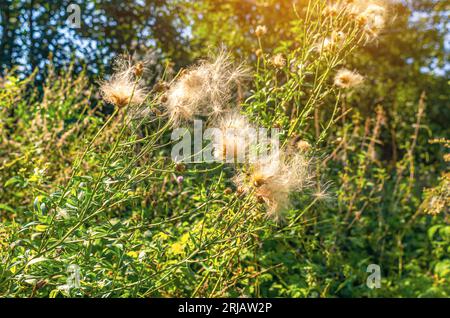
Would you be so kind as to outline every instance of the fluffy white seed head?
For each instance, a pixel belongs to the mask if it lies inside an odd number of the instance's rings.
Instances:
[[[145,100],[146,92],[142,84],[136,76],[136,74],[140,73],[142,68],[141,64],[134,65],[128,60],[122,57],[116,60],[115,71],[109,80],[100,82],[100,90],[102,98],[108,103],[112,104],[118,107],[124,107],[129,104],[132,105],[139,105]]]
[[[164,104],[174,125],[178,125],[182,122],[192,120],[195,115],[205,115],[216,116],[226,110],[227,106],[233,95],[234,88],[247,77],[247,71],[244,67],[240,66],[235,67],[231,60],[230,55],[222,51],[213,61],[204,61],[197,65],[185,71],[170,87],[166,94],[166,99]]]
[[[363,82],[364,79],[362,75],[361,75],[356,72],[345,69],[340,69],[342,70],[339,70],[334,79],[334,83],[337,87],[346,89],[349,88],[355,87],[359,85]]]
[[[283,218],[283,213],[290,205],[289,197],[291,193],[301,191],[312,184],[312,180],[311,165],[310,161],[304,154],[299,152],[292,155],[286,156],[282,151],[273,153],[253,164],[247,173],[240,173],[235,179],[235,184],[241,189],[247,192],[252,191],[258,200],[266,204],[268,215],[274,219],[279,220]]]

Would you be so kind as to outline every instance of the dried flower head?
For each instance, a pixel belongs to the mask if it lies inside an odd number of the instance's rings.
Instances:
[[[143,75],[144,71],[144,64],[143,62],[139,62],[134,66],[134,70],[133,71],[135,76],[137,77],[141,77]]]
[[[286,61],[284,57],[281,53],[278,53],[270,59],[270,63],[275,67],[278,68],[282,68],[286,65]]]
[[[257,37],[261,37],[265,35],[266,33],[267,35],[267,31],[268,31],[266,26],[264,25],[258,25],[255,30],[255,34]]]
[[[370,3],[360,14],[356,16],[356,20],[358,24],[362,27],[367,39],[368,40],[376,38],[385,26],[386,22],[386,9],[382,6],[374,3]]]
[[[265,203],[268,208],[268,215],[277,220],[282,219],[283,213],[290,205],[289,197],[290,193],[303,190],[306,187],[311,185],[312,176],[311,175],[310,162],[302,153],[297,153],[292,156],[287,157],[284,153],[279,152],[275,152],[252,165],[247,173],[242,173],[238,174],[234,181],[237,186],[247,192],[251,192],[260,201]]]
[[[345,69],[340,69],[336,75],[334,80],[334,84],[338,87],[343,88],[350,88],[355,87],[361,84],[364,80],[363,76],[355,72]]]
[[[103,99],[108,103],[110,103],[118,107],[124,107],[128,105],[140,105],[145,99],[146,92],[142,84],[136,76],[136,72],[141,72],[138,70],[143,70],[143,65],[137,68],[127,59],[122,57],[116,60],[115,71],[109,80],[101,82],[100,91]]]
[[[297,149],[301,152],[307,152],[311,149],[311,145],[307,141],[303,140],[299,140],[296,145]]]
[[[214,150],[213,154],[216,159],[221,161],[224,160],[233,162],[239,160],[244,162],[249,150],[249,146],[252,141],[253,132],[255,131],[250,124],[246,117],[234,112],[222,118],[219,123],[221,134],[217,136],[214,136],[213,144]]]
[[[196,115],[200,114],[207,115],[217,115],[223,112],[232,96],[233,88],[247,77],[248,72],[242,65],[235,67],[231,61],[229,54],[222,51],[213,61],[205,61],[183,72],[176,81],[172,83],[166,94],[166,100],[164,104],[174,125],[190,120]]]

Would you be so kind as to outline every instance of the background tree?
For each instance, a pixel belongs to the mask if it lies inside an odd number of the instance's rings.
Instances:
[[[85,65],[91,75],[97,74],[110,64],[112,58],[126,51],[140,55],[144,55],[150,50],[156,51],[161,57],[169,57],[180,66],[188,62],[187,44],[183,35],[184,29],[182,12],[176,2],[171,0],[121,1],[117,0],[72,1],[64,0],[43,2],[32,0],[9,0],[1,2],[0,54],[0,74],[15,66],[24,75],[30,74],[35,68],[39,68],[38,81],[43,79],[46,64],[51,60],[57,70],[68,65],[73,59],[78,70]],[[81,27],[76,28],[68,24],[67,19],[70,13],[68,9],[70,4],[79,5],[81,14]]]

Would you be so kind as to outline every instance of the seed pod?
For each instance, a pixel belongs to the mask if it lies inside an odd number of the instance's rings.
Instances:
[[[153,89],[156,92],[164,92],[168,90],[169,86],[166,82],[162,81],[158,81],[160,82],[156,83]]]
[[[160,97],[160,102],[162,103],[166,103],[168,100],[167,96],[168,95],[164,94]]]
[[[186,169],[185,165],[181,163],[177,163],[175,167],[176,171],[180,172],[184,172]]]
[[[137,77],[141,77],[143,73],[144,69],[144,66],[142,62],[140,62],[136,64],[134,68],[134,75]]]

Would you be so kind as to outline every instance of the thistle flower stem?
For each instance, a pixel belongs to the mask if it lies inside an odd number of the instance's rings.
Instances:
[[[126,119],[123,124],[120,132],[112,149],[108,152],[107,158],[104,162],[102,166],[102,171],[97,179],[92,192],[85,206],[82,210],[80,214],[80,218],[83,219],[88,207],[89,207],[93,197],[94,197],[98,189],[100,182],[104,175],[104,169],[109,162],[117,147],[124,132],[127,125],[126,126]],[[48,239],[43,239],[38,251],[37,256],[32,259],[39,257],[49,250],[57,246],[61,243],[74,231],[82,224],[80,224],[72,230],[67,232],[60,241],[58,241],[56,245],[52,245],[50,249],[46,249],[45,248],[48,243]],[[114,116],[110,116],[110,117],[101,128],[94,137],[83,154],[82,158],[84,158],[95,140],[105,128],[116,114],[119,112],[117,106],[113,114]],[[133,89],[126,108],[124,113],[126,118],[127,111],[131,104],[132,98],[139,79],[136,79],[134,84]],[[80,160],[76,168],[72,174],[69,184],[70,184],[73,178],[81,165],[82,160]],[[66,185],[63,195],[58,202],[58,206],[62,203],[63,197],[67,192],[69,185]],[[51,229],[55,219],[55,213],[51,219],[48,231]],[[46,238],[49,236],[47,234]],[[44,251],[41,250],[45,249]]]
[[[332,122],[333,123],[337,112],[341,94],[341,92],[339,91],[337,96],[335,104],[332,115],[325,129],[321,132],[320,136],[317,141],[316,144],[318,144],[323,141],[326,136],[326,134],[331,126]]]
[[[69,188],[74,177],[78,172],[82,162],[91,148],[92,146],[103,131],[115,117],[117,114],[119,109],[116,107],[111,115],[107,120],[97,132],[88,145],[85,149],[82,155],[77,161],[77,163],[74,168],[72,172],[71,176],[66,184],[66,185],[58,202],[59,206],[67,193],[68,188]]]
[[[84,151],[82,155],[77,161],[76,165],[72,171],[71,175],[64,188],[58,201],[57,206],[61,205],[67,193],[69,188],[72,184],[73,179],[78,172],[82,162],[93,145],[97,139],[103,131],[110,123],[116,116],[118,112],[118,108],[115,108],[113,112],[102,126],[93,137]],[[54,213],[51,218],[49,225],[43,235],[43,240],[42,238],[41,244],[38,250],[38,254],[40,253],[49,235],[57,213]]]
[[[305,213],[309,211],[309,210],[318,200],[316,197],[302,212],[293,219],[285,229],[292,227]]]

